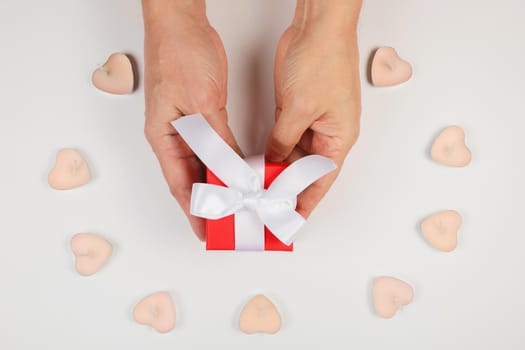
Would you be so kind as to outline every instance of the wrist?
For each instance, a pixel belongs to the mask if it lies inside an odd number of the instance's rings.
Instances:
[[[145,30],[160,31],[170,28],[193,26],[204,26],[209,24],[206,14],[206,7],[205,0],[142,0],[142,4]]]
[[[297,0],[297,4],[294,18],[293,25],[301,29],[321,28],[324,30],[332,32],[355,33],[357,26],[362,0]]]

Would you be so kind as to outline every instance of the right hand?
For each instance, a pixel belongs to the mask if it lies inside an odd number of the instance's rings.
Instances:
[[[217,33],[209,24],[205,16],[197,18],[193,15],[177,9],[173,2],[165,2],[162,10],[147,8],[149,2],[145,1],[143,5],[145,26],[145,88],[146,110],[145,135],[158,159],[171,192],[185,212],[196,235],[201,240],[205,239],[205,220],[194,216],[189,213],[192,184],[196,182],[205,182],[205,167],[172,126],[170,122],[182,116],[195,113],[202,113],[210,124],[227,143],[240,154],[240,150],[227,123],[226,101],[227,97],[227,62],[223,45]]]

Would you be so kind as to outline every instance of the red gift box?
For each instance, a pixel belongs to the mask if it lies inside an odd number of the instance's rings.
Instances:
[[[234,214],[217,220],[206,219],[206,250],[235,250],[235,224]],[[293,251],[293,244],[286,245],[273,235],[265,225],[264,229],[265,241],[265,250],[272,251]],[[265,170],[264,187],[266,190],[274,180],[288,165],[283,163],[265,163]],[[207,168],[207,183],[226,187],[224,183],[218,178]]]

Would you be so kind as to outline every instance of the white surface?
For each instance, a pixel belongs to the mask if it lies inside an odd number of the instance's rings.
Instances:
[[[363,81],[363,119],[360,141],[349,157],[342,176],[312,218],[292,254],[207,253],[191,234],[187,222],[169,194],[156,161],[143,136],[143,89],[124,97],[105,95],[90,86],[90,73],[113,51],[129,52],[142,64],[142,27],[139,0],[0,1],[0,72],[1,158],[0,349],[205,349],[209,348],[268,349],[397,349],[403,346],[416,349],[523,349],[525,345],[524,203],[525,183],[525,108],[523,101],[525,41],[524,3],[520,1],[387,1],[365,1],[360,24],[361,66]],[[230,63],[229,108],[233,129],[246,153],[261,151],[273,116],[272,65],[275,44],[293,14],[293,1],[216,1],[209,1],[209,17],[224,39]],[[260,290],[274,299],[284,315],[284,329],[276,336],[244,336],[235,329],[236,316],[243,302]],[[364,80],[368,54],[379,45],[390,45],[414,65],[414,78],[406,84],[392,89],[374,89]],[[115,245],[114,257],[102,272],[88,279],[75,274],[68,241],[76,232],[96,232],[109,238]],[[85,187],[67,192],[52,191],[45,182],[57,149],[74,146],[85,154],[96,179]],[[173,292],[179,316],[176,330],[162,336],[132,322],[131,307],[148,293],[163,289]],[[370,302],[371,279],[386,273],[413,283],[416,293],[415,302],[389,321],[374,316]],[[428,246],[417,231],[418,222],[432,211],[456,208],[465,216],[457,250],[447,255]],[[466,169],[451,169],[433,163],[428,156],[429,145],[439,130],[452,123],[464,126],[475,159]],[[261,127],[251,127],[254,117]]]

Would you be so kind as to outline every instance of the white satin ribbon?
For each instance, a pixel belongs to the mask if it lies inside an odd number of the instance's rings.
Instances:
[[[193,183],[190,210],[192,215],[208,219],[219,219],[235,213],[235,250],[264,250],[264,224],[284,244],[289,245],[294,241],[299,230],[305,222],[304,218],[295,211],[297,195],[314,182],[337,167],[329,158],[317,155],[306,156],[296,161],[283,170],[271,184],[268,189],[264,190],[264,156],[251,157],[244,160],[216,133],[201,114],[193,114],[175,120],[171,123],[184,140],[204,164],[228,187],[203,183]]]

